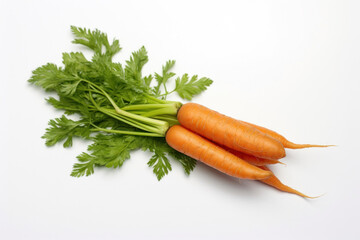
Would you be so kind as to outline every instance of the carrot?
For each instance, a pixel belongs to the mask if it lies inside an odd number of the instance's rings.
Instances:
[[[206,139],[190,131],[179,125],[174,125],[166,132],[166,140],[169,145],[176,150],[187,155],[208,165],[224,173],[237,178],[249,179],[256,180],[268,178],[273,174],[270,171],[264,170],[252,165],[230,153]]]
[[[283,136],[274,131],[271,130],[264,127],[259,126],[254,124],[242,121],[240,121],[254,127],[265,134],[281,142],[285,148],[295,149],[299,149],[313,147],[324,147],[335,146],[333,145],[323,145],[305,144],[296,144],[288,140]]]
[[[283,184],[275,175],[273,175],[269,177],[270,178],[260,180],[260,181],[277,189],[281,191],[290,193],[298,195],[305,198],[317,198],[315,197],[311,197],[304,194],[288,186]],[[259,168],[261,168],[267,171],[272,171],[266,166],[259,166]]]
[[[262,166],[270,164],[278,164],[276,163],[285,164],[278,160],[270,159],[266,159],[257,157],[240,152],[226,147],[222,147],[226,150],[238,157],[248,162],[253,165],[258,166]]]
[[[272,138],[253,127],[234,119],[207,108],[201,105],[193,103],[188,103],[183,105],[179,110],[177,116],[179,123],[186,128],[212,141],[232,149],[258,157],[269,159],[278,159],[286,156],[284,146],[279,141]]]

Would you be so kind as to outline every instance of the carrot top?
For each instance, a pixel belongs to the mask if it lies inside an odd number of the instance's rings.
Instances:
[[[120,167],[130,156],[131,150],[139,149],[148,150],[154,154],[147,164],[151,167],[159,180],[172,169],[168,155],[180,162],[187,174],[195,167],[195,160],[170,148],[163,137],[170,126],[178,123],[176,115],[182,103],[166,100],[167,96],[176,92],[181,98],[189,100],[194,96],[204,91],[213,81],[205,77],[200,78],[186,74],[176,77],[174,90],[168,90],[168,82],[176,75],[171,71],[176,61],[170,59],[162,68],[162,72],[144,76],[142,72],[143,67],[148,61],[148,55],[145,46],[133,52],[128,60],[124,64],[113,62],[113,58],[121,49],[120,45],[118,40],[109,41],[107,35],[98,30],[91,30],[72,26],[71,29],[75,37],[73,43],[82,45],[94,52],[90,61],[82,52],[63,53],[63,67],[48,63],[34,70],[29,82],[42,88],[47,91],[56,93],[58,98],[50,97],[46,100],[54,107],[64,111],[64,115],[49,122],[49,126],[43,136],[48,147],[62,141],[64,147],[71,147],[73,143],[73,138],[82,138],[92,142],[87,153],[83,153],[78,156],[79,163],[75,164],[71,175],[76,177],[93,174],[95,166],[102,166],[114,168]],[[80,118],[76,120],[70,118],[71,114],[77,114]]]

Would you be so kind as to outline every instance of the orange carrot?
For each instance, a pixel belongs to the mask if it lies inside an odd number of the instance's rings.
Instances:
[[[272,175],[272,176],[266,179],[259,180],[262,182],[273,187],[277,188],[278,190],[294,194],[298,195],[305,198],[317,198],[315,197],[310,197],[288,186],[283,184],[275,175]],[[272,171],[266,166],[260,166],[258,167],[268,171]]]
[[[253,165],[258,166],[262,166],[270,164],[278,164],[276,163],[284,164],[278,160],[270,159],[266,159],[257,157],[240,152],[226,147],[222,147],[226,150],[238,157],[248,162]]]
[[[174,125],[166,132],[166,140],[169,145],[176,150],[202,162],[228,175],[239,178],[256,180],[263,179],[270,177],[273,174],[269,171],[264,170],[252,165],[230,153],[206,139],[190,131],[179,125]]]
[[[277,140],[270,137],[253,127],[234,119],[207,108],[201,105],[193,103],[188,103],[183,105],[179,110],[177,116],[179,123],[186,128],[216,143],[238,151],[243,152],[258,157],[269,159],[278,159],[285,156],[285,150],[282,144]]]
[[[285,148],[296,149],[306,148],[313,147],[325,147],[334,146],[332,145],[323,145],[305,144],[296,144],[288,140],[283,136],[274,131],[271,130],[254,124],[242,121],[240,121],[254,127],[265,134],[281,142]]]

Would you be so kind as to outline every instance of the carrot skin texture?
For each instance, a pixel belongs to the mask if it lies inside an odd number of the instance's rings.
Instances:
[[[178,120],[182,126],[216,143],[238,151],[246,153],[257,157],[269,159],[279,159],[286,156],[285,150],[282,144],[277,140],[268,136],[255,128],[230,117],[224,115],[198,104],[192,103],[185,103],[179,110],[177,116]]]
[[[272,176],[266,179],[264,179],[260,180],[260,181],[277,189],[281,191],[290,193],[295,194],[302,197],[307,198],[317,198],[315,197],[311,197],[304,194],[284,184],[274,175],[272,175]],[[260,166],[258,167],[268,171],[272,171],[266,166]]]
[[[242,121],[240,122],[242,122],[256,128],[257,129],[267,135],[281,142],[285,148],[294,149],[298,149],[314,147],[325,147],[334,146],[332,145],[324,145],[306,144],[297,144],[292,142],[288,140],[283,136],[274,131],[271,130],[264,127],[259,126],[254,124]]]
[[[228,152],[217,145],[179,125],[174,125],[166,132],[166,140],[170,147],[193,158],[202,162],[224,173],[233,177],[245,179],[258,180],[267,178],[271,176],[272,172],[258,168]]]
[[[258,166],[263,166],[271,164],[279,164],[277,163],[284,164],[278,160],[270,159],[266,159],[257,157],[250,155],[225,147],[222,147],[226,150],[238,157],[248,162],[253,165]]]

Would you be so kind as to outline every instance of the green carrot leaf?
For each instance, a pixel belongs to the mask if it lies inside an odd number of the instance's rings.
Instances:
[[[132,53],[132,55],[129,60],[126,61],[127,66],[126,64],[125,70],[127,77],[131,79],[136,81],[139,85],[142,85],[143,83],[142,75],[141,74],[143,66],[148,62],[148,57],[147,52],[144,46],[142,46],[139,50]]]
[[[175,60],[168,60],[164,66],[162,68],[162,75],[155,73],[155,78],[157,82],[157,84],[154,88],[154,91],[156,95],[160,95],[161,94],[160,90],[161,86],[163,86],[165,90],[165,95],[169,94],[166,88],[167,81],[171,78],[176,75],[175,73],[171,72],[169,72],[173,67],[175,64]]]
[[[172,170],[171,165],[169,161],[164,152],[158,151],[155,150],[154,154],[148,162],[148,166],[153,167],[153,171],[159,181],[170,171]]]
[[[89,62],[81,52],[73,52],[69,53],[63,53],[62,59],[63,57],[63,63],[65,67],[65,72],[72,74],[79,74],[80,72],[89,71]]]
[[[64,147],[72,147],[73,137],[78,137],[86,139],[89,139],[90,134],[89,127],[82,121],[76,121],[69,119],[63,115],[61,118],[57,118],[49,121],[50,127],[46,129],[46,133],[41,137],[46,139],[46,146],[52,146],[61,141],[66,140],[63,144]]]
[[[98,134],[93,138],[93,142],[88,148],[89,153],[86,154],[91,157],[91,161],[98,166],[104,166],[110,168],[117,168],[122,166],[125,161],[130,158],[131,151],[136,149],[140,149],[144,140],[143,137],[137,136],[124,135],[116,134]]]
[[[176,85],[175,90],[179,95],[180,97],[184,99],[191,100],[194,96],[199,94],[204,91],[211,85],[213,81],[209,78],[203,77],[199,79],[197,75],[194,75],[189,81],[189,76],[188,74],[184,74],[180,79],[180,77],[175,80]]]
[[[75,93],[80,82],[80,80],[76,80],[78,81],[67,82],[63,83],[60,87],[60,91],[63,95],[68,96],[74,95],[74,93]]]
[[[191,171],[193,171],[196,166],[197,161],[194,159],[175,150],[170,148],[172,150],[169,150],[168,154],[176,160],[180,162],[180,163],[184,169],[184,170],[187,175],[190,175]]]
[[[91,49],[96,53],[94,54],[110,56],[110,58],[120,51],[121,49],[120,45],[118,40],[113,40],[112,44],[110,44],[107,35],[96,29],[92,31],[88,29],[71,26],[71,29],[73,33],[77,38],[73,40],[73,43],[83,45]],[[105,47],[105,52],[103,52],[103,47]]]
[[[50,97],[46,99],[47,102],[51,104],[54,108],[58,109],[65,110],[65,114],[70,115],[75,113],[79,113],[83,115],[84,116],[88,116],[90,109],[89,110],[90,105],[89,104],[85,99],[81,98],[78,96],[59,96],[59,99],[55,99],[54,97]]]
[[[33,73],[30,79],[29,78],[29,82],[34,84],[43,88],[47,91],[52,91],[56,90],[59,86],[67,80],[73,80],[73,78],[69,76],[64,72],[62,68],[58,67],[54,64],[50,63],[47,64],[42,66],[36,69],[31,73]]]
[[[79,163],[75,163],[73,167],[73,169],[71,173],[71,176],[75,177],[88,176],[94,173],[95,161],[94,157],[86,153],[83,153],[76,157],[79,161]]]

